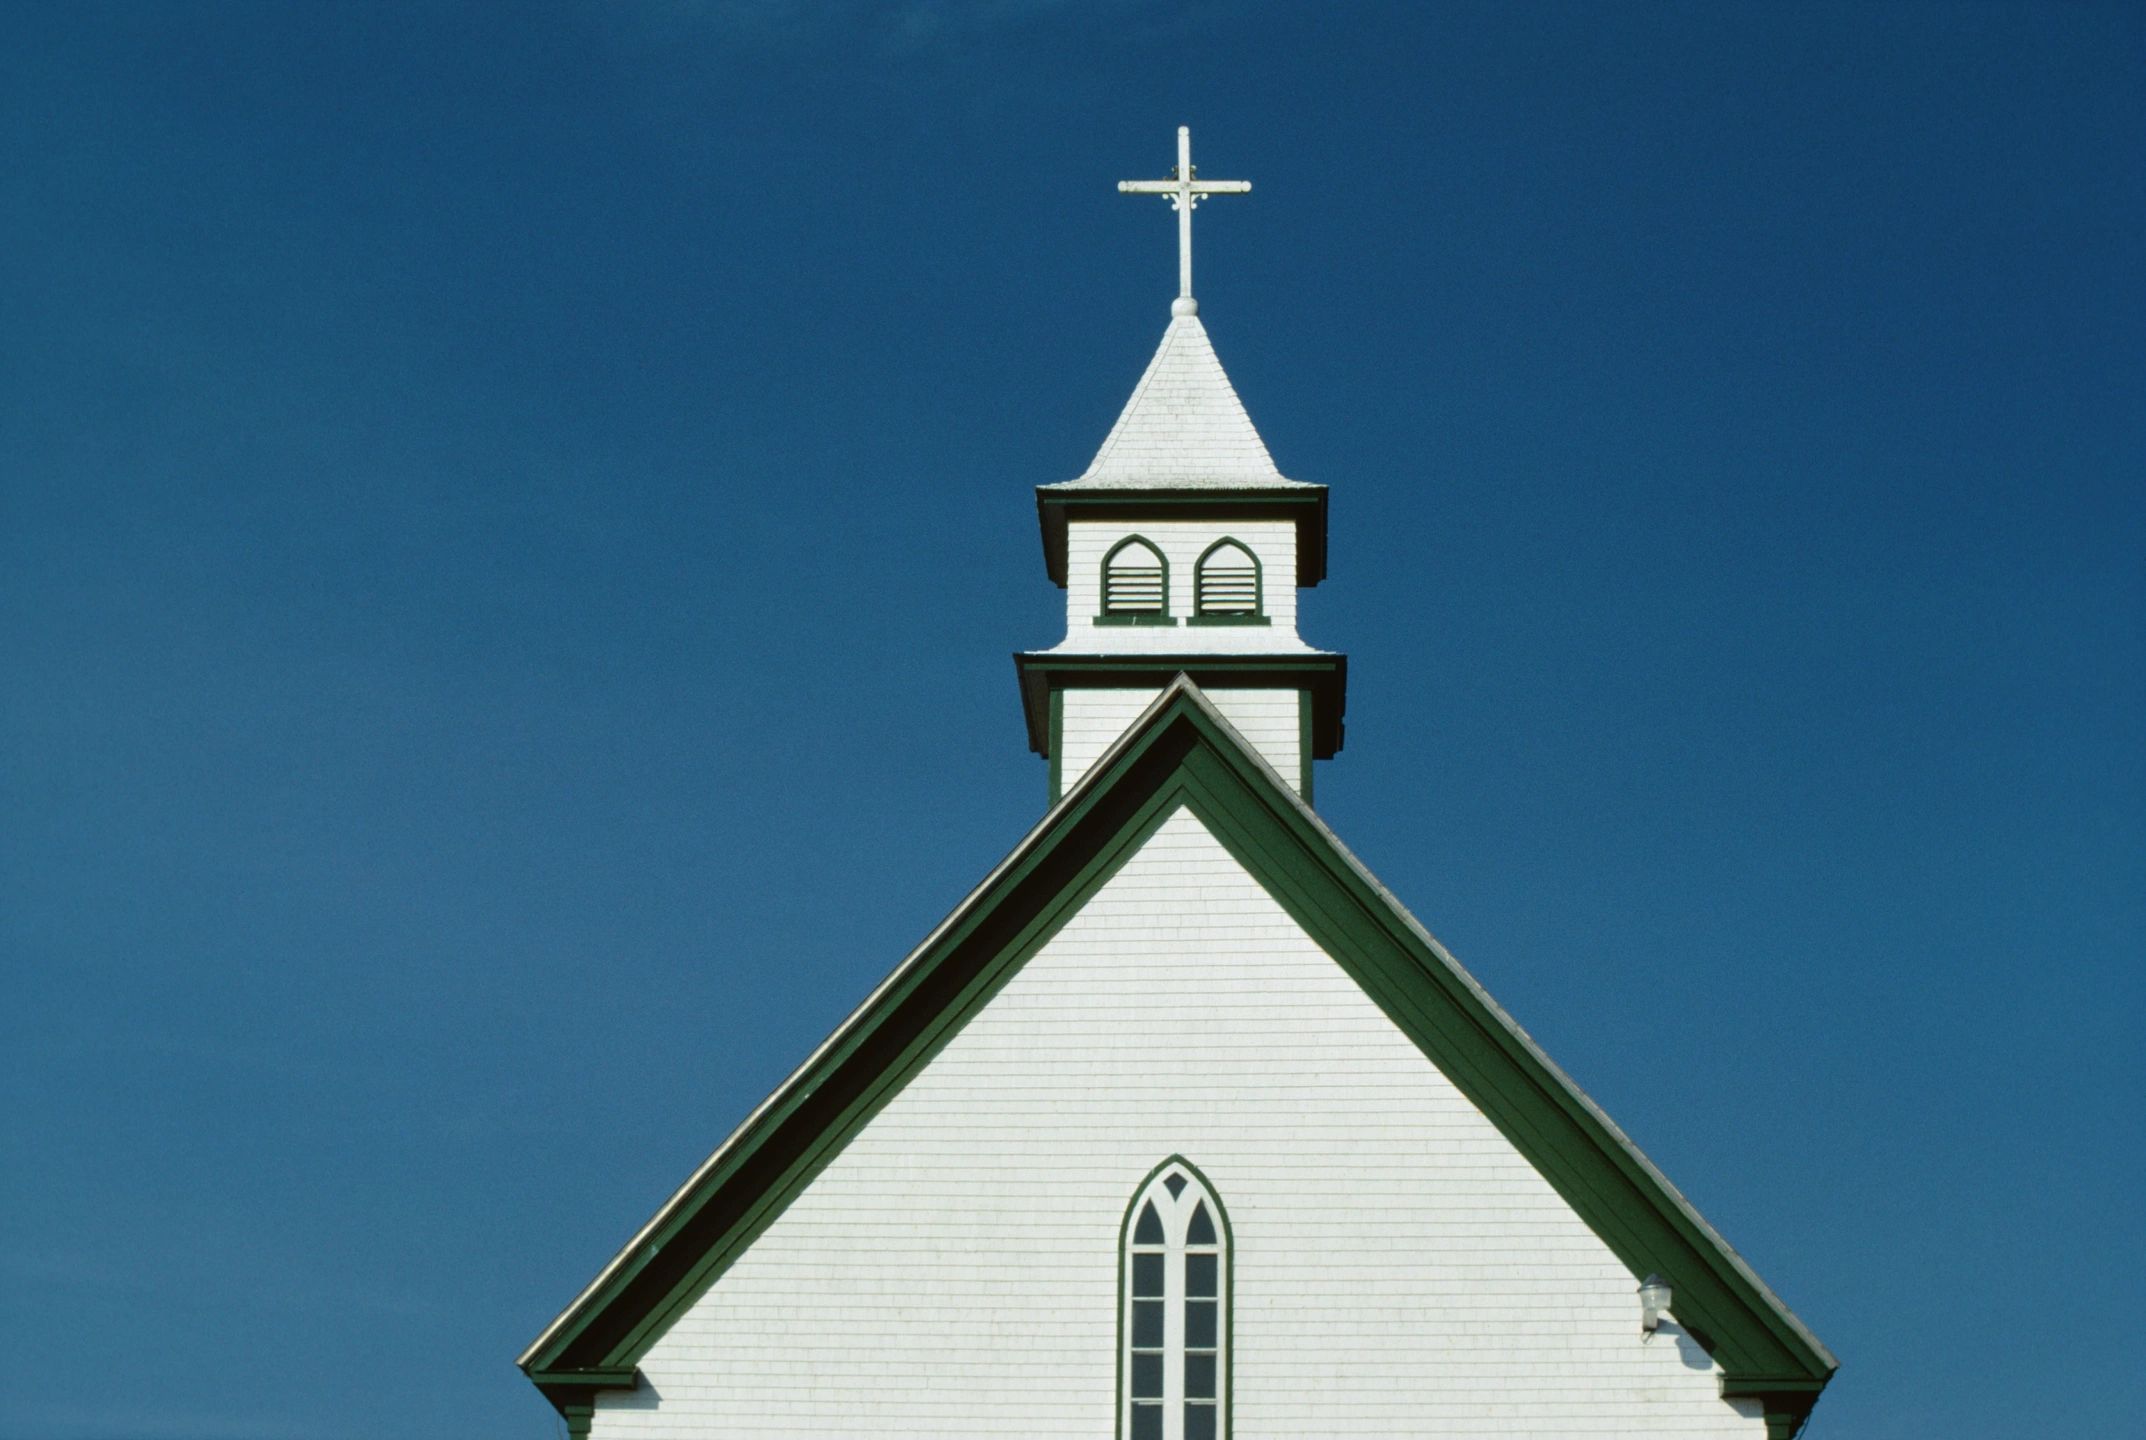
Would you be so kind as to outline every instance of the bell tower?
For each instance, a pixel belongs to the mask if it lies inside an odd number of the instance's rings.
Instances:
[[[1168,180],[1120,182],[1121,192],[1166,195],[1179,221],[1180,290],[1159,347],[1094,459],[1078,478],[1036,489],[1047,573],[1067,594],[1066,637],[1054,648],[1015,656],[1031,748],[1049,759],[1052,804],[1073,787],[1178,673],[1189,675],[1260,754],[1308,802],[1312,796],[1312,761],[1331,757],[1341,747],[1347,657],[1308,646],[1296,632],[1296,591],[1319,583],[1325,571],[1327,487],[1284,477],[1272,460],[1214,352],[1191,291],[1191,212],[1207,195],[1248,193],[1247,181],[1198,181],[1191,165],[1189,132],[1178,130],[1179,162]]]

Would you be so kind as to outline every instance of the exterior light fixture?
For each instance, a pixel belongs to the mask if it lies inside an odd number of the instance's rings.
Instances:
[[[1640,1284],[1638,1292],[1642,1313],[1642,1331],[1650,1335],[1656,1331],[1662,1317],[1670,1308],[1672,1301],[1672,1288],[1658,1273],[1650,1273]]]

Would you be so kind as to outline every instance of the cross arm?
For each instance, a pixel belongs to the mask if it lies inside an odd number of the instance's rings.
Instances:
[[[1151,181],[1121,181],[1116,184],[1120,193],[1157,194],[1174,194],[1187,187],[1194,194],[1236,194],[1249,193],[1252,187],[1248,181],[1191,181],[1188,187],[1175,180],[1155,180]]]

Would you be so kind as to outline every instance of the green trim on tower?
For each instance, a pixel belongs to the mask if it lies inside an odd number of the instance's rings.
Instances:
[[[1314,769],[1315,759],[1312,728],[1312,708],[1308,693],[1299,693],[1300,793],[1306,806],[1314,804]]]
[[[1176,620],[1171,616],[1170,565],[1167,555],[1160,546],[1143,535],[1132,533],[1121,538],[1106,551],[1101,561],[1098,582],[1102,611],[1095,619],[1096,624],[1135,625],[1176,625]],[[1160,576],[1159,611],[1109,611],[1111,591],[1110,579],[1112,563],[1119,553],[1137,545],[1154,557]]]
[[[1055,689],[1050,696],[1048,775],[1048,804],[1055,805],[1063,794],[1063,778],[1062,745],[1064,722],[1064,691]]]
[[[1196,559],[1193,571],[1193,603],[1186,623],[1198,625],[1263,625],[1271,623],[1265,613],[1263,563],[1253,546],[1226,534],[1212,543]],[[1253,608],[1251,612],[1205,611],[1202,606],[1203,577],[1209,558],[1225,547],[1234,548],[1250,561],[1253,574]]]
[[[1239,654],[1080,655],[1041,651],[1014,654],[1031,751],[1048,757],[1054,747],[1048,728],[1049,696],[1064,688],[1162,689],[1181,674],[1205,689],[1296,689],[1304,692],[1306,711],[1311,717],[1309,754],[1318,759],[1329,759],[1342,748],[1346,698],[1347,656],[1324,651]]]
[[[596,1386],[632,1368],[666,1327],[732,1263],[831,1159],[1179,808],[1187,808],[1525,1157],[1636,1277],[1658,1271],[1675,1283],[1678,1319],[1724,1369],[1724,1394],[1761,1398],[1769,1416],[1800,1424],[1837,1362],[1619,1131],[1344,848],[1306,804],[1243,746],[1193,683],[1177,680],[990,875],[787,1083],[738,1130],[520,1360],[556,1404],[569,1374]]]
[[[1327,489],[1324,485],[1293,484],[1283,487],[1191,489],[1159,487],[1151,489],[1037,487],[1037,504],[1048,577],[1062,589],[1067,583],[1067,531],[1070,520],[1142,522],[1161,519],[1217,520],[1226,523],[1258,519],[1292,520],[1297,528],[1296,585],[1313,587],[1325,578],[1327,558]]]

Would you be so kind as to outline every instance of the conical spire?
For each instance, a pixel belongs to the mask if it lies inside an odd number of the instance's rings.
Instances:
[[[1295,487],[1298,483],[1281,476],[1230,382],[1196,313],[1176,313],[1140,382],[1085,473],[1065,487],[1158,489]]]

